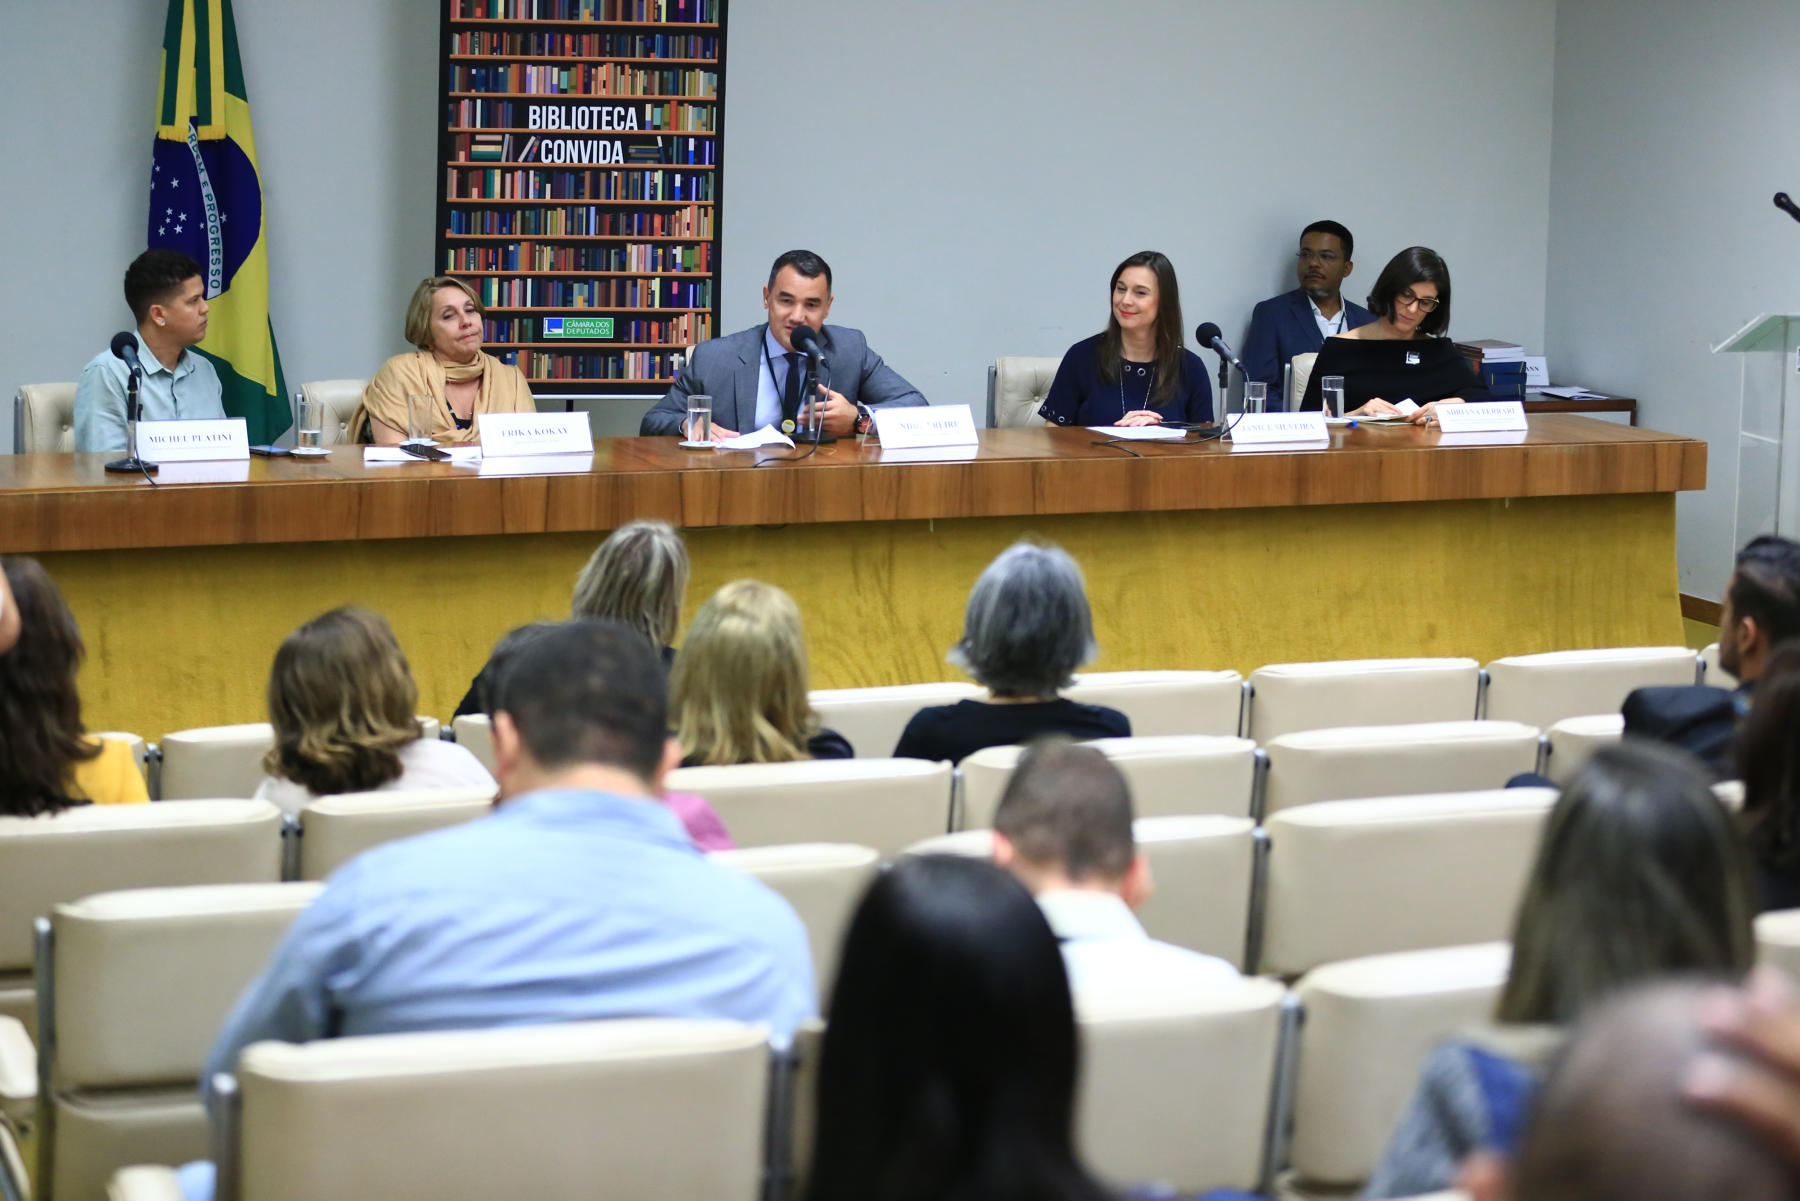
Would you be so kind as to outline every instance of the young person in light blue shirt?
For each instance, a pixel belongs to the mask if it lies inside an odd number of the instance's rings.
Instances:
[[[124,279],[125,298],[137,323],[136,340],[143,372],[139,394],[142,421],[223,419],[222,388],[212,362],[192,350],[206,335],[209,308],[200,264],[179,250],[151,249],[142,254],[129,266]],[[74,407],[75,447],[77,451],[126,451],[126,389],[129,369],[109,348],[87,363],[78,382]]]

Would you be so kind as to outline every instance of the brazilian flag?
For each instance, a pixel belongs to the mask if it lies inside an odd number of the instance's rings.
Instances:
[[[224,409],[229,416],[245,418],[251,444],[270,442],[291,426],[291,413],[268,310],[268,259],[262,197],[248,103],[230,0],[170,0],[164,38],[149,205],[148,246],[183,251],[201,263],[210,305],[208,335],[197,349],[213,363],[222,384]]]

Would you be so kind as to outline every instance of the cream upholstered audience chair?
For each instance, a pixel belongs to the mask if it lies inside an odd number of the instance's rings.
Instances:
[[[1781,970],[1793,981],[1800,982],[1800,908],[1761,913],[1755,920],[1755,935],[1759,963]]]
[[[1243,970],[1247,962],[1247,939],[1256,875],[1258,839],[1254,823],[1247,817],[1206,815],[1138,818],[1134,823],[1134,836],[1149,865],[1155,885],[1151,896],[1136,914],[1150,937],[1222,958]],[[977,829],[936,836],[906,848],[907,854],[957,854],[986,859],[992,858],[993,830]]]
[[[1286,400],[1287,411],[1296,411],[1309,383],[1319,352],[1305,352],[1292,357],[1290,364],[1290,390]]]
[[[57,905],[99,892],[164,885],[275,882],[281,879],[280,810],[265,801],[233,800],[181,804],[83,806],[41,818],[0,817],[0,1011],[35,1029],[32,921]]]
[[[159,888],[103,893],[58,906],[39,930],[38,971],[46,1002],[39,1077],[49,1085],[39,1099],[38,1152],[40,1196],[58,1201],[100,1199],[114,1170],[136,1163],[177,1164],[208,1155],[210,1141],[197,1087],[206,1058],[238,996],[261,971],[290,924],[321,890],[318,885],[272,883]]]
[[[199,798],[232,798],[253,796],[265,777],[263,757],[274,745],[274,729],[268,721],[224,726],[197,728],[166,734],[158,745],[160,790],[157,795],[163,801]],[[419,716],[417,720],[423,738],[438,738],[441,725],[435,717]]]
[[[920,709],[985,696],[985,689],[968,682],[936,683],[811,691],[808,699],[824,725],[846,737],[859,759],[890,757],[906,724]]]
[[[952,774],[950,764],[907,759],[852,759],[682,768],[669,773],[664,784],[669,791],[694,793],[708,800],[740,848],[810,842],[841,842],[871,846],[885,855],[948,828]]]
[[[1559,785],[1564,785],[1598,748],[1621,741],[1625,719],[1619,712],[1565,718],[1556,722],[1546,731],[1547,749],[1546,774]]]
[[[1384,725],[1475,718],[1479,681],[1479,664],[1468,658],[1350,660],[1266,665],[1250,673],[1248,734],[1262,744],[1284,734],[1331,727]]]
[[[822,1007],[831,993],[843,937],[855,908],[879,869],[880,855],[874,848],[859,845],[812,843],[711,852],[710,858],[753,876],[781,896],[793,907],[808,932],[817,994]]]
[[[1300,1031],[1290,1150],[1293,1181],[1299,1191],[1343,1192],[1359,1186],[1372,1172],[1416,1083],[1429,1049],[1444,1037],[1489,1020],[1508,968],[1510,949],[1504,942],[1360,958],[1323,966],[1305,975],[1294,988],[1305,1015]]]
[[[1686,646],[1669,646],[1568,651],[1505,657],[1487,664],[1484,715],[1491,719],[1516,721],[1546,727],[1566,717],[1619,712],[1627,694],[1637,687],[1694,684],[1696,653]]]
[[[1139,817],[1207,814],[1249,816],[1256,771],[1256,747],[1249,739],[1194,735],[1168,735],[1094,740],[1088,744],[1104,752],[1125,777],[1131,789],[1135,812]],[[960,829],[991,826],[994,812],[1023,751],[1019,746],[986,747],[961,761],[961,790],[957,820]]]
[[[74,429],[74,402],[77,385],[73,381],[21,385],[16,395],[15,448],[16,453],[67,453],[75,450]]]
[[[1254,1191],[1266,1178],[1274,1082],[1282,1034],[1284,989],[1274,981],[1248,978],[1206,989],[1155,995],[1140,988],[1084,992],[1077,1005],[1082,1057],[1075,1136],[1083,1159],[1103,1179],[1120,1187],[1151,1180],[1185,1194],[1220,1188]]]
[[[1179,735],[1235,736],[1239,733],[1244,694],[1242,675],[1234,671],[1192,671],[1160,670],[1078,674],[1064,695],[1072,701],[1110,707],[1126,713],[1134,736]]]
[[[305,806],[298,815],[293,835],[298,839],[298,879],[321,880],[356,856],[375,846],[473,820],[492,812],[496,797],[495,788],[455,788],[447,789],[374,791],[322,797]]]
[[[357,443],[356,432],[350,430],[349,426],[369,381],[361,379],[334,379],[301,384],[301,393],[307,399],[321,402],[325,411],[325,418],[321,434],[321,444],[327,446]]]
[[[490,719],[484,714],[455,716],[450,727],[454,740],[473,754],[492,775],[495,770],[495,763]]]
[[[303,1045],[259,1042],[241,1055],[221,1177],[220,1201],[342,1201],[347,1198],[380,1198],[384,1201],[490,1201],[497,1196],[546,1201],[662,1201],[679,1198],[755,1201],[761,1193],[770,1056],[765,1028],[724,1021],[631,1019],[476,1031],[416,1033],[325,1040]],[[136,1172],[116,1178],[112,1196],[124,1201],[160,1196],[169,1172]]]
[[[1458,721],[1396,726],[1353,727],[1307,731],[1279,736],[1264,746],[1270,764],[1265,787],[1265,812],[1272,814],[1299,805],[1320,801],[1499,788],[1517,774],[1533,771],[1537,764],[1539,731],[1534,727],[1505,721]]]
[[[997,428],[1047,425],[1046,421],[1038,415],[1038,410],[1047,396],[1061,361],[1060,357],[1035,357],[1007,356],[996,359],[990,378],[989,425]]]
[[[1292,976],[1332,961],[1375,954],[1490,941],[1508,938],[1515,910],[1537,848],[1543,823],[1559,792],[1548,788],[1516,788],[1455,794],[1387,798],[1312,804],[1274,814],[1265,826],[1269,841],[1261,951],[1254,968],[1269,975]]]
[[[1698,682],[1711,686],[1735,689],[1739,683],[1736,677],[1726,672],[1719,664],[1719,644],[1714,642],[1709,644],[1699,653],[1701,678]]]

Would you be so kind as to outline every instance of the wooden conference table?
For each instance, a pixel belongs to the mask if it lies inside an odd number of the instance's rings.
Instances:
[[[798,462],[767,461],[791,453],[682,451],[671,438],[598,440],[592,462],[568,474],[497,474],[433,463],[365,467],[360,447],[337,448],[328,460],[165,466],[154,489],[141,478],[104,475],[105,454],[0,456],[0,552],[36,554],[55,576],[79,619],[90,651],[83,683],[89,725],[156,737],[172,729],[264,719],[266,674],[278,643],[297,624],[336,604],[368,604],[392,620],[421,685],[420,711],[447,717],[499,634],[532,618],[565,616],[574,577],[605,532],[635,518],[662,518],[684,529],[694,563],[687,614],[724,581],[750,575],[778,583],[797,598],[806,622],[814,687],[847,687],[960,678],[943,657],[958,635],[969,585],[991,557],[1021,535],[1037,534],[1067,547],[1085,567],[1101,653],[1095,669],[1252,667],[1271,662],[1353,657],[1506,654],[1588,646],[1680,643],[1673,494],[1705,487],[1706,444],[1682,437],[1567,415],[1535,415],[1518,442],[1462,444],[1434,429],[1365,426],[1334,431],[1329,449],[1236,451],[1216,443],[1103,446],[1085,429],[984,430],[978,450],[884,453],[876,442],[839,441]]]

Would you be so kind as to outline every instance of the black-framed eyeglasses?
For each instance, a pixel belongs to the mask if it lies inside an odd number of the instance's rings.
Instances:
[[[1316,262],[1327,265],[1334,263],[1340,259],[1340,254],[1330,251],[1315,251],[1308,249],[1301,249],[1295,256],[1299,262]]]
[[[1439,306],[1441,301],[1437,298],[1424,298],[1416,296],[1411,290],[1407,289],[1399,293],[1396,298],[1396,303],[1410,307],[1417,305],[1424,313],[1434,312]]]

